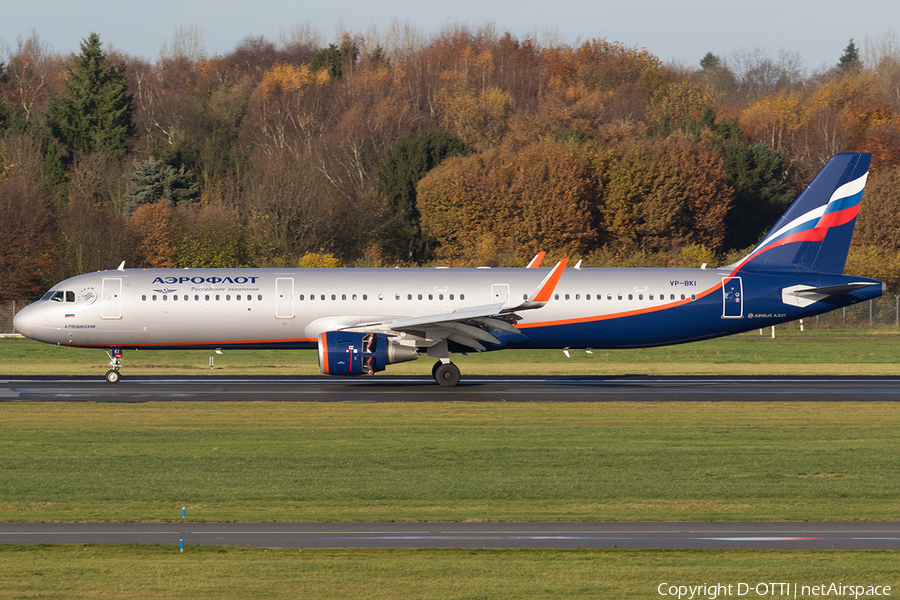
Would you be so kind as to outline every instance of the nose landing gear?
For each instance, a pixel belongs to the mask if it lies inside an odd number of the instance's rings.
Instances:
[[[122,351],[119,349],[111,349],[106,352],[110,359],[108,366],[113,367],[105,374],[106,381],[111,384],[115,384],[119,382],[121,377],[119,370],[122,365],[121,359],[122,357]]]

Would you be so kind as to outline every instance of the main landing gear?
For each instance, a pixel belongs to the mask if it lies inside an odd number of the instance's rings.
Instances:
[[[111,384],[115,384],[119,382],[121,377],[119,370],[122,365],[121,359],[122,357],[122,351],[119,349],[111,349],[106,352],[110,359],[108,366],[113,367],[105,374],[106,381]]]
[[[443,387],[454,387],[459,383],[461,376],[459,369],[456,365],[451,362],[447,362],[437,361],[432,368],[432,375],[436,382]]]

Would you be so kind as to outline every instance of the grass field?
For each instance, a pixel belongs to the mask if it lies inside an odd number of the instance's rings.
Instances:
[[[894,327],[872,329],[818,330],[778,329],[776,339],[771,339],[770,330],[687,344],[657,348],[614,350],[594,350],[592,354],[572,349],[569,359],[560,351],[516,350],[452,356],[464,374],[571,374],[575,375],[668,374],[759,374],[900,375],[900,330]],[[123,374],[188,374],[319,375],[315,351],[226,351],[221,356],[209,351],[125,351]],[[106,372],[108,359],[102,350],[59,347],[23,339],[0,338],[0,375],[101,375]],[[424,357],[416,361],[389,366],[386,373],[429,375],[433,360]],[[215,357],[215,369],[209,369],[209,356]]]
[[[730,597],[738,597],[738,584],[781,582],[810,586],[834,583],[846,585],[891,586],[893,596],[900,587],[895,554],[887,552],[841,552],[585,550],[274,550],[227,548],[187,548],[182,555],[176,548],[150,547],[0,547],[0,598],[186,598],[199,599],[294,598],[313,599],[354,598],[412,598],[472,599],[485,598],[678,598],[658,594],[659,585],[667,594],[670,585],[732,585]],[[768,597],[782,597],[771,590],[788,591],[770,587]],[[759,597],[753,587],[746,598]],[[707,593],[694,598],[715,597]]]
[[[189,519],[218,521],[319,520],[526,520],[893,519],[899,514],[897,445],[900,415],[895,403],[430,403],[246,403],[44,404],[0,403],[0,521],[179,520],[181,506],[187,506]]]
[[[249,403],[45,404],[0,403],[0,521],[107,520],[180,520],[180,507],[188,506],[188,520],[230,520],[843,519],[896,519],[899,512],[897,447],[900,411],[893,403],[614,403],[592,404],[420,403],[337,404]],[[900,586],[893,552],[657,551],[282,550],[207,548],[67,546],[0,546],[0,598],[640,598],[661,597],[656,586],[788,582],[803,585],[890,585],[895,596]],[[453,357],[466,374],[899,374],[896,329],[815,332],[779,331],[777,339],[751,334],[668,348],[571,353],[526,351]],[[24,340],[0,340],[0,370],[5,374],[96,374],[106,371],[103,351],[58,348]],[[313,352],[229,352],[216,358],[216,374],[313,374],[318,372]],[[126,352],[125,374],[208,374],[208,352]],[[428,374],[430,360],[393,366],[390,372]]]

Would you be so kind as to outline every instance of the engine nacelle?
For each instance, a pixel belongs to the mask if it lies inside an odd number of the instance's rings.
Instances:
[[[390,337],[382,334],[334,331],[319,333],[318,340],[318,358],[321,372],[330,375],[355,375],[372,374],[385,369],[386,365],[418,359],[417,348],[402,345]]]

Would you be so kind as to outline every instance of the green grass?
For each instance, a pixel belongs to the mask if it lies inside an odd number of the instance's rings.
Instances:
[[[658,594],[660,584],[678,585],[731,584],[731,597],[737,597],[737,583],[789,582],[809,586],[827,584],[891,586],[892,596],[900,587],[894,552],[618,550],[279,550],[228,548],[187,548],[183,554],[173,547],[119,547],[85,546],[32,547],[0,546],[0,598],[68,599],[86,597],[121,598],[214,598],[218,599],[275,598],[432,598],[461,599],[492,598],[672,598]],[[758,597],[755,590],[743,597]]]
[[[614,350],[594,350],[592,356],[580,350],[571,350],[569,359],[560,351],[516,350],[452,356],[464,374],[539,374],[612,375],[643,373],[652,374],[811,374],[900,375],[900,330],[892,326],[874,329],[818,330],[779,329],[773,341],[768,330],[700,342],[657,348]],[[211,351],[125,351],[123,374],[130,374],[319,375],[316,351],[229,351],[217,356]],[[108,359],[102,350],[59,347],[22,339],[0,338],[0,375],[103,375]],[[424,357],[417,361],[388,366],[387,373],[429,375],[433,360]],[[209,369],[209,356],[215,356],[215,369]]]
[[[896,451],[900,409],[895,403],[603,403],[599,404],[467,403],[292,403],[0,404],[0,521],[81,520],[178,520],[183,505],[194,520],[527,520],[894,519],[900,510],[896,484],[900,474]]]

